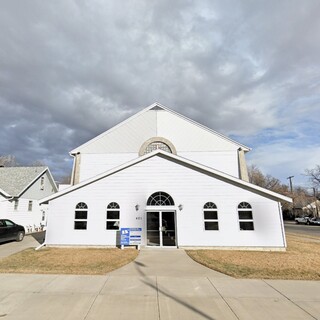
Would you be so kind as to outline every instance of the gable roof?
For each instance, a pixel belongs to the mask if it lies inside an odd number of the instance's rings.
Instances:
[[[119,166],[80,183],[65,189],[48,197],[41,199],[39,203],[44,203],[50,201],[63,195],[69,193],[112,175],[136,164],[147,160],[153,157],[158,156],[165,159],[179,164],[208,175],[218,179],[246,189],[278,201],[283,200],[288,202],[292,202],[292,199],[283,195],[274,192],[255,185],[217,170],[211,168],[190,160],[174,154],[170,153],[158,149],[154,151],[143,156],[137,158]]]
[[[47,170],[55,188],[57,189],[56,185],[52,177],[48,167],[40,166],[42,167],[0,167],[0,193],[2,189],[4,195],[7,196],[18,197],[44,173],[45,173]]]
[[[128,123],[142,115],[151,110],[160,111],[166,111],[171,114],[193,125],[206,131],[211,134],[224,140],[234,145],[238,148],[242,148],[246,152],[251,150],[250,148],[234,140],[203,125],[187,117],[176,112],[161,104],[156,102],[145,108],[141,111],[135,114],[106,131],[76,148],[69,152],[73,155],[81,152],[90,145],[96,142],[100,141],[108,135],[124,125]]]

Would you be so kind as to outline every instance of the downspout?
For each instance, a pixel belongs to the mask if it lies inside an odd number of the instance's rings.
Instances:
[[[40,249],[44,246],[46,246],[46,242],[43,243],[39,246],[35,248],[36,251]]]
[[[287,248],[287,246],[285,234],[284,225],[282,211],[282,207],[280,202],[278,202],[279,214],[280,221],[281,225],[281,229],[283,241],[284,247]]]
[[[239,178],[244,181],[249,182],[249,178],[247,168],[245,157],[245,153],[243,149],[241,148],[239,148],[238,151],[238,160],[239,174]]]
[[[70,184],[73,185],[74,185],[74,175],[75,165],[75,161],[76,159],[74,154],[70,154],[73,158],[73,165],[71,179]]]

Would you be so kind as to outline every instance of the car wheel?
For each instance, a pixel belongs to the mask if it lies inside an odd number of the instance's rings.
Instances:
[[[306,224],[309,225],[310,225],[310,221],[307,221]]]
[[[20,242],[21,241],[24,239],[24,232],[20,231],[19,231],[17,235],[16,241]]]

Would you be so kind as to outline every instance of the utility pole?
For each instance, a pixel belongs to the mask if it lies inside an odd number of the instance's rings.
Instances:
[[[294,178],[294,176],[290,176],[286,178],[289,180],[290,190],[292,198],[292,213],[295,218],[294,202],[293,191],[292,181],[292,178]]]
[[[319,216],[318,201],[316,195],[316,189],[317,188],[313,187],[313,190],[315,202],[316,213],[316,217],[320,217]]]

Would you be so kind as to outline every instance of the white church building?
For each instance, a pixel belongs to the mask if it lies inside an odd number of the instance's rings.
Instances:
[[[141,245],[153,247],[251,249],[256,250],[285,250],[286,242],[280,200],[291,202],[289,198],[249,183],[245,155],[251,149],[196,122],[158,103],[155,103],[112,128],[70,152],[74,159],[71,186],[40,201],[49,205],[48,213],[46,241],[47,246],[67,245],[116,246],[120,244],[120,228],[141,228]]]

